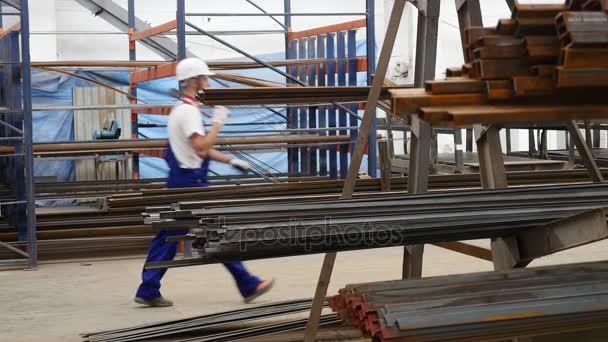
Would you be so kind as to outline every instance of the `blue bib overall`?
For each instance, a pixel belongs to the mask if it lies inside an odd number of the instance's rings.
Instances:
[[[200,168],[196,169],[187,169],[181,168],[170,147],[171,146],[167,146],[166,160],[170,169],[167,181],[167,188],[174,188],[207,187],[208,183],[207,177],[209,165],[209,159],[204,159]],[[175,257],[177,246],[177,242],[167,242],[166,239],[171,236],[184,235],[188,233],[188,230],[173,230],[171,231],[162,231],[151,241],[148,256],[145,262],[171,261]],[[256,291],[257,287],[262,281],[258,278],[250,274],[241,262],[223,264],[233,276],[240,292],[243,297],[250,296]],[[144,269],[142,273],[142,282],[137,291],[136,297],[147,299],[157,298],[161,296],[160,290],[162,278],[166,272],[166,269],[162,269],[148,270]]]

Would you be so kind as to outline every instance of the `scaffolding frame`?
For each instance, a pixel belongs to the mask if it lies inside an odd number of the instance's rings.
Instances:
[[[21,0],[17,2],[2,0],[0,4],[6,4],[19,12],[0,13],[0,29],[2,25],[2,19],[4,15],[18,16],[20,21],[0,34],[0,44],[2,48],[0,55],[2,75],[2,106],[7,112],[0,114],[0,144],[14,146],[16,153],[12,155],[0,158],[1,173],[2,183],[12,185],[11,190],[14,194],[16,200],[0,203],[0,207],[7,208],[7,217],[17,228],[19,239],[27,242],[27,251],[22,251],[0,241],[0,248],[5,248],[20,256],[20,258],[0,261],[0,265],[7,266],[20,266],[25,264],[29,269],[37,268],[37,249],[34,186],[33,131],[31,75],[29,15],[28,0]]]

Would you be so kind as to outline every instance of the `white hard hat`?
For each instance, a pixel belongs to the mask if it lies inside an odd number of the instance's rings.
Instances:
[[[176,69],[176,77],[178,81],[182,81],[204,75],[209,76],[216,75],[212,72],[211,72],[207,64],[202,60],[198,58],[186,58],[178,63]]]

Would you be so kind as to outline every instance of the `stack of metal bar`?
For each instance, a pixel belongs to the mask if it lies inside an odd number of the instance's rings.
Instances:
[[[292,316],[307,312],[311,306],[311,299],[280,302],[218,313],[171,321],[143,325],[121,329],[81,334],[86,342],[121,342],[149,340],[202,342],[237,341],[278,334],[293,331],[302,330],[306,324],[306,319]],[[336,325],[339,321],[335,315],[323,315],[320,322],[321,326]],[[269,319],[275,319],[269,323]]]
[[[98,203],[92,200],[98,199],[101,208],[81,206],[45,210],[39,209],[37,213],[37,232],[41,260],[103,256],[134,255],[144,253],[154,232],[144,224],[141,214],[148,206],[167,207],[167,211],[173,202],[197,201],[202,206],[289,203],[324,201],[334,201],[339,198],[344,182],[340,180],[330,180],[320,177],[280,177],[281,184],[261,184],[256,181],[247,179],[236,179],[229,181],[213,179],[213,187],[202,189],[165,189],[162,179],[66,183],[41,183],[38,187],[37,200],[74,199],[84,199],[86,203]],[[510,185],[529,185],[587,183],[591,181],[585,170],[565,170],[506,173]],[[435,190],[444,189],[476,189],[480,187],[479,174],[461,174],[457,175],[434,175],[429,177],[429,188]],[[355,198],[369,198],[383,196],[380,179],[360,179],[357,183]],[[1,222],[0,227],[0,241],[7,242],[18,248],[23,245],[16,242],[18,238],[16,228],[9,222]],[[389,181],[393,194],[403,194],[407,186],[407,177],[394,177]],[[4,199],[10,199],[10,191],[6,191],[6,195],[0,195]],[[608,177],[608,171],[603,170],[604,175]]]
[[[601,11],[602,2],[589,1],[583,2],[571,1],[567,4],[516,4],[511,18],[500,20],[496,27],[473,27],[466,30],[464,39],[466,64],[461,68],[447,70],[447,79],[426,82],[425,89],[395,89],[389,90],[393,98],[393,112],[408,119],[410,114],[417,113],[424,120],[438,126],[467,127],[474,124],[502,124],[604,119],[608,116],[608,100],[605,95],[608,85],[608,12]]]
[[[361,249],[501,237],[510,235],[520,230],[528,229],[583,212],[599,208],[608,209],[608,200],[605,195],[608,185],[600,184],[507,189],[503,190],[446,192],[411,196],[397,195],[336,201],[320,201],[279,204],[239,205],[231,206],[219,201],[214,204],[194,202],[184,202],[174,205],[169,211],[165,208],[150,208],[146,214],[148,223],[156,230],[183,230],[182,235],[169,237],[171,241],[191,240],[198,251],[199,258],[147,264],[147,268],[161,268],[244,260],[280,257]]]
[[[605,328],[608,324],[608,262],[565,265],[499,272],[453,275],[417,280],[401,280],[350,285],[340,290],[339,294],[328,299],[331,307],[343,321],[356,325],[368,336],[374,337],[374,341],[493,341],[519,337],[549,335],[575,331]]]

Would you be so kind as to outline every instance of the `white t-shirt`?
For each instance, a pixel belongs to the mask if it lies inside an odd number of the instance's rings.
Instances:
[[[190,137],[194,134],[205,135],[201,112],[197,106],[184,103],[179,101],[172,110],[169,116],[168,123],[168,137],[171,148],[181,168],[190,169],[195,169],[200,168],[203,160],[196,152],[190,143]]]

